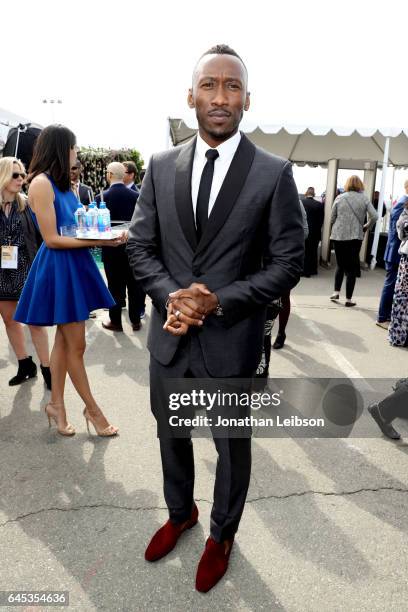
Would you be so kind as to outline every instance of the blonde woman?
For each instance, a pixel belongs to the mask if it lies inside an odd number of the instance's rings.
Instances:
[[[37,367],[31,356],[27,356],[23,325],[13,319],[17,304],[19,298],[41,240],[40,236],[36,231],[25,197],[20,193],[26,176],[24,167],[20,161],[12,157],[0,158],[0,233],[1,255],[0,280],[0,313],[5,325],[9,341],[18,360],[18,372],[9,382],[9,386],[15,386],[37,375]],[[29,325],[32,340],[38,356],[43,377],[48,389],[52,388],[49,362],[49,356],[48,337],[45,329],[34,325]]]
[[[344,277],[346,275],[346,296],[345,307],[353,307],[357,303],[352,299],[357,277],[361,277],[359,255],[365,231],[369,230],[378,218],[377,212],[364,192],[364,184],[356,174],[348,178],[345,187],[345,192],[337,196],[333,204],[331,220],[331,240],[333,241],[337,265],[334,281],[334,292],[330,297],[331,301],[338,302]],[[365,221],[368,214],[369,220]]]

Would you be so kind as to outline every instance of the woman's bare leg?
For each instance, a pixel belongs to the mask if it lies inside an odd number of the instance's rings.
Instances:
[[[17,301],[0,301],[0,314],[3,319],[5,326],[7,335],[14,352],[18,360],[27,358],[27,353],[23,325],[13,319],[17,304]]]
[[[49,367],[50,363],[48,337],[47,331],[45,327],[29,325],[29,329],[31,334],[32,341],[34,346],[41,365]]]
[[[66,356],[66,348],[64,338],[59,325],[57,327],[53,347],[51,352],[50,367],[52,380],[51,401],[51,409],[49,406],[47,409],[51,415],[56,416],[58,429],[64,430],[68,425],[64,403],[64,394],[67,371]]]
[[[64,394],[67,371],[66,354],[67,349],[65,343],[64,337],[58,324],[56,332],[50,360],[50,367],[52,380],[51,401],[56,404],[64,403]]]
[[[109,424],[96,402],[91,392],[83,358],[86,347],[85,336],[85,322],[76,322],[74,323],[68,323],[60,326],[61,332],[65,341],[67,370],[74,386],[84,403],[90,416],[93,418],[100,430],[105,429]]]

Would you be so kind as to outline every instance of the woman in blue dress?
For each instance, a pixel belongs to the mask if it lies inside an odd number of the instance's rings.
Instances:
[[[50,424],[52,419],[56,424],[58,432],[63,435],[73,435],[76,430],[68,423],[64,402],[64,389],[67,372],[85,405],[84,414],[88,429],[90,420],[99,436],[115,436],[119,430],[108,422],[91,393],[83,358],[86,346],[85,337],[85,323],[91,310],[113,307],[114,302],[88,249],[93,246],[117,246],[126,241],[125,234],[116,239],[103,241],[89,240],[85,242],[61,235],[61,227],[73,225],[75,221],[74,215],[79,203],[70,188],[70,169],[76,162],[76,137],[67,127],[52,124],[43,130],[37,140],[30,167],[28,201],[44,241],[35,258],[19,301],[15,315],[15,320],[28,324],[42,326],[57,326],[50,362],[52,382],[51,401],[46,405],[45,410]]]

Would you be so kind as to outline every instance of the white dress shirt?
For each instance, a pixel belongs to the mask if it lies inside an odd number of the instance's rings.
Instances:
[[[239,131],[217,147],[219,155],[214,164],[214,172],[209,201],[208,212],[209,216],[212,209],[239,144],[241,139],[241,135]],[[202,173],[207,160],[205,153],[211,148],[197,133],[197,139],[193,163],[191,184],[193,209],[195,218],[199,187]]]

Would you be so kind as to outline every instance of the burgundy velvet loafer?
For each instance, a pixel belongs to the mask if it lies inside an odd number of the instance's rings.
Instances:
[[[197,523],[199,514],[197,506],[194,504],[191,516],[189,520],[180,524],[175,524],[168,520],[153,536],[145,552],[145,559],[151,562],[156,561],[168,554],[175,546],[181,534],[188,529],[192,528]]]
[[[206,543],[206,547],[198,565],[196,577],[196,589],[201,592],[207,592],[216,585],[219,580],[224,576],[228,568],[229,559],[233,544],[233,539],[219,543],[209,537]],[[227,553],[225,549],[225,542],[229,543],[229,548]]]

